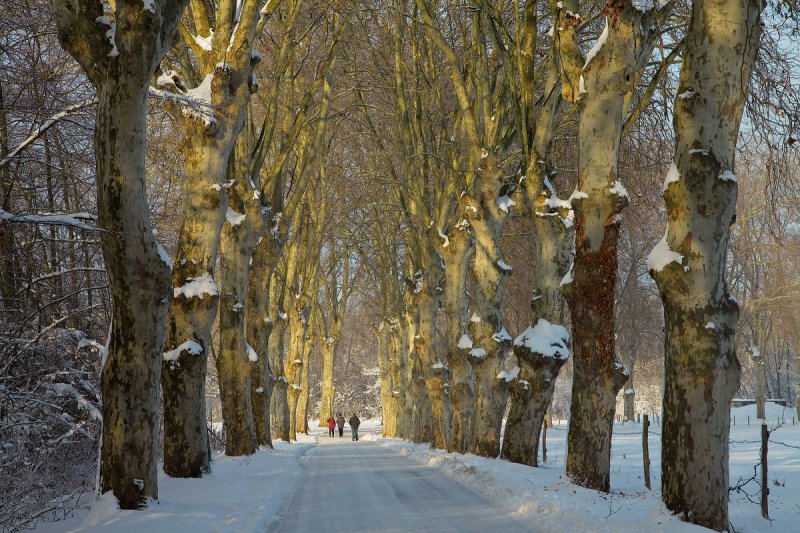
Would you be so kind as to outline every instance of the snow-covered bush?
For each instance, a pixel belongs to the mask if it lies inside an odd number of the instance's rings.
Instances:
[[[77,330],[52,330],[35,344],[27,346],[4,340],[0,344],[0,465],[0,528],[4,531],[18,531],[41,521],[53,520],[68,513],[84,491],[93,491],[97,458],[97,444],[101,429],[101,415],[99,381],[100,356],[98,347]]]

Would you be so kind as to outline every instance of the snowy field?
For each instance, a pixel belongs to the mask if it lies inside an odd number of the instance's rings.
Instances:
[[[547,433],[548,463],[536,469],[503,461],[431,450],[427,445],[416,445],[397,439],[382,439],[378,421],[364,421],[361,431],[363,444],[387,447],[411,460],[437,470],[503,507],[511,515],[530,521],[532,531],[649,532],[696,532],[708,530],[682,522],[664,508],[659,499],[660,473],[660,428],[651,422],[650,449],[653,492],[645,489],[642,470],[641,424],[615,424],[612,457],[611,494],[603,494],[571,485],[564,475],[566,424],[558,424]],[[263,532],[275,521],[294,490],[303,456],[316,441],[327,439],[324,430],[315,430],[296,444],[277,442],[275,451],[261,451],[249,458],[216,457],[211,475],[201,480],[178,480],[162,475],[159,480],[160,502],[143,511],[119,511],[103,499],[91,509],[63,521],[40,526],[37,531],[51,533],[73,531],[167,531],[172,533],[213,531],[240,532]],[[769,428],[785,418],[786,422],[772,434],[769,453],[770,505],[771,522],[761,518],[759,504],[750,502],[744,492],[732,492],[730,518],[736,532],[800,532],[800,432],[800,424],[791,425],[795,410],[768,404],[767,417]],[[732,409],[737,423],[731,430],[731,484],[750,478],[759,459],[760,426],[755,423],[755,406]],[[751,482],[743,488],[755,503],[759,500],[757,482]]]

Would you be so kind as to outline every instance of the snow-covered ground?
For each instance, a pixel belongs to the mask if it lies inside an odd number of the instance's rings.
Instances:
[[[564,474],[566,426],[563,422],[550,429],[547,434],[548,462],[537,469],[504,461],[431,450],[429,446],[380,437],[379,421],[365,421],[360,431],[362,444],[381,446],[450,477],[507,511],[509,518],[524,520],[535,531],[650,532],[696,532],[708,530],[682,522],[665,509],[660,501],[660,427],[651,421],[650,447],[652,492],[644,488],[640,424],[615,424],[612,452],[611,493],[605,494],[571,485]],[[178,480],[162,475],[159,480],[160,501],[143,511],[120,511],[102,499],[87,516],[86,512],[66,520],[42,526],[36,530],[53,533],[71,531],[167,531],[171,533],[217,531],[265,531],[281,517],[297,492],[305,453],[315,444],[350,443],[348,430],[343,440],[327,438],[325,430],[315,429],[296,444],[277,442],[274,451],[261,451],[249,458],[216,457],[212,474],[200,480]],[[767,419],[770,429],[785,419],[784,425],[772,433],[769,453],[770,503],[771,522],[760,517],[760,507],[741,492],[731,493],[730,517],[736,532],[800,531],[800,423],[791,424],[796,411],[768,403]],[[759,460],[760,428],[755,419],[755,405],[731,410],[737,421],[731,432],[731,484],[751,477]],[[759,500],[757,482],[751,482],[743,488],[755,503]]]
[[[537,531],[648,532],[699,532],[707,529],[685,523],[667,511],[660,500],[660,427],[651,422],[649,444],[652,492],[644,487],[641,424],[615,424],[612,446],[611,493],[605,494],[571,485],[564,473],[567,427],[565,423],[558,424],[547,432],[548,462],[539,468],[531,468],[499,460],[486,459],[472,455],[450,454],[400,440],[376,438],[378,445],[389,447],[410,458],[451,476],[488,499],[503,504],[511,511],[534,519]],[[767,531],[800,531],[800,424],[792,425],[795,409],[767,404],[767,426],[772,428],[785,418],[785,424],[771,434],[768,458],[770,486],[769,503],[771,522],[761,517],[759,504],[750,502],[743,492],[731,492],[730,519],[735,531],[744,533]],[[759,460],[760,426],[756,424],[755,405],[732,409],[737,425],[731,428],[730,467],[731,485],[751,477]],[[744,487],[755,503],[759,501],[759,488],[754,480]],[[776,443],[781,442],[795,448]]]
[[[159,502],[141,511],[120,511],[115,500],[102,499],[94,504],[91,512],[76,512],[73,517],[57,522],[42,525],[36,529],[36,533],[93,532],[174,533],[229,532],[264,532],[277,517],[279,508],[293,489],[300,470],[299,460],[317,441],[313,436],[299,435],[299,443],[274,442],[275,450],[260,450],[251,457],[235,458],[219,455],[215,457],[210,474],[201,479],[173,479],[160,472],[159,479]]]

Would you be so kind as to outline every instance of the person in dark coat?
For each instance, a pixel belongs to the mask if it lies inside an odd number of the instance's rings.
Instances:
[[[358,441],[358,428],[360,424],[360,420],[354,412],[348,422],[351,428],[352,434],[352,441]]]
[[[336,422],[333,416],[330,416],[327,420],[328,427],[329,431],[329,435],[330,437],[334,437],[334,431],[336,424]]]
[[[339,437],[343,437],[343,430],[345,422],[345,420],[342,414],[343,413],[339,413],[336,418],[336,424],[338,428]]]

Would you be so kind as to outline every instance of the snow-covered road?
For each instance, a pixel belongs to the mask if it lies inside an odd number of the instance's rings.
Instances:
[[[302,471],[282,513],[281,519],[270,528],[269,532],[387,532],[391,531],[482,532],[533,531],[532,526],[512,516],[508,512],[438,471],[418,464],[388,449],[363,439],[353,443],[347,431],[344,438],[320,436],[317,445],[301,459]]]

